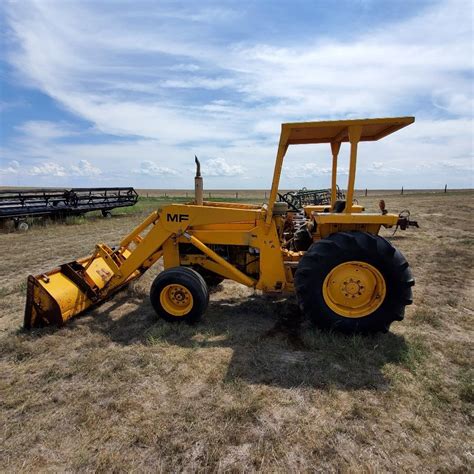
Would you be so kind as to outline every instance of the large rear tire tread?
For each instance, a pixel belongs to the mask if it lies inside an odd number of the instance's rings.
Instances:
[[[186,322],[192,324],[198,322],[206,310],[209,302],[209,293],[207,285],[201,275],[191,268],[185,267],[175,267],[163,271],[154,280],[150,290],[150,301],[155,311],[159,317],[169,322]],[[160,296],[161,292],[166,286],[172,284],[178,284],[187,288],[193,297],[193,306],[189,313],[184,316],[177,317],[167,312],[160,303]]]
[[[316,326],[326,329],[331,329],[350,334],[355,333],[364,333],[387,332],[392,322],[404,320],[405,306],[412,303],[412,288],[414,281],[408,263],[403,255],[396,249],[383,237],[364,232],[340,232],[331,235],[311,245],[299,263],[295,276],[295,287],[299,305],[303,312]],[[326,277],[332,269],[342,263],[356,260],[368,263],[378,269],[386,282],[386,296],[381,306],[369,315],[358,318],[351,318],[342,316],[333,311],[326,303],[323,296],[323,285]]]

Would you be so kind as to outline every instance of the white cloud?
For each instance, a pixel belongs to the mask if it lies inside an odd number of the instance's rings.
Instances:
[[[332,172],[332,167],[325,167],[315,163],[307,163],[302,165],[288,166],[288,169],[285,170],[285,174],[288,178],[293,179],[297,178],[299,179],[304,178],[321,177],[326,176],[330,176]],[[338,167],[338,176],[343,176],[348,174],[347,168]]]
[[[70,169],[71,170],[70,174],[74,176],[81,176],[86,177],[97,176],[103,173],[99,168],[94,166],[88,161],[83,159],[79,161],[77,165],[72,165]]]
[[[17,160],[13,160],[8,162],[6,168],[0,168],[0,174],[9,175],[13,175],[17,174],[20,170],[20,164]]]
[[[102,171],[98,168],[94,166],[87,160],[80,160],[77,164],[73,164],[69,166],[64,166],[56,162],[50,161],[43,161],[31,166],[21,164],[17,160],[13,160],[8,163],[7,168],[0,168],[0,175],[25,175],[37,177],[53,178],[76,177],[95,177],[101,175]]]
[[[44,162],[44,163],[37,165],[31,167],[27,172],[30,176],[40,176],[59,177],[63,177],[67,175],[66,171],[64,167],[56,163],[52,162]]]
[[[185,40],[175,38],[172,48],[169,37],[157,36],[156,29],[138,28],[134,22],[124,34],[121,22],[123,17],[95,14],[91,4],[69,4],[63,9],[60,3],[50,4],[35,3],[28,8],[17,5],[13,9],[13,26],[22,47],[12,61],[28,78],[72,111],[93,122],[100,131],[117,134],[129,134],[175,142],[194,140],[223,140],[249,133],[249,124],[263,120],[270,115],[278,123],[292,118],[384,113],[400,103],[401,98],[410,103],[417,94],[439,94],[449,80],[454,95],[470,95],[470,82],[461,75],[472,67],[472,60],[469,56],[470,31],[458,26],[463,25],[464,11],[460,2],[442,4],[423,16],[379,30],[373,29],[364,36],[345,42],[334,39],[308,39],[303,46],[278,47],[268,44],[216,45],[198,29],[190,27]],[[182,107],[178,96],[163,95],[162,87],[182,89],[204,88],[215,91],[227,86],[243,96],[243,100],[258,107],[241,107],[230,116],[222,109]],[[178,63],[175,71],[169,66],[154,76],[148,73],[149,53],[157,50],[189,59],[187,63]],[[113,87],[118,82],[135,91],[147,91],[156,96],[152,101],[134,100],[118,96]],[[204,71],[199,77],[181,77],[179,67]],[[135,73],[123,65],[122,57],[125,53],[132,62],[141,61]],[[450,91],[444,91],[443,103],[459,102]],[[64,28],[47,28],[43,23],[46,17],[52,25],[61,24]],[[114,77],[102,65],[113,64]],[[272,100],[274,105],[267,105],[261,100]],[[51,45],[46,56],[43,45]],[[428,31],[437,30],[435,39]],[[78,23],[77,18],[88,19]],[[186,129],[186,134],[176,133]],[[103,84],[110,84],[104,91]]]
[[[451,160],[444,160],[440,162],[440,166],[444,168],[445,168],[451,172],[466,173],[470,174],[472,179],[473,166],[473,162],[471,161],[470,163]]]
[[[55,139],[65,137],[74,134],[72,128],[67,124],[48,121],[28,121],[15,128],[27,137],[35,139]]]
[[[402,169],[390,166],[386,163],[380,162],[374,162],[365,170],[373,175],[384,176],[393,176],[401,174],[403,171]]]
[[[474,97],[470,97],[465,93],[447,88],[449,89],[437,90],[433,92],[433,102],[435,106],[448,112],[451,114],[467,117],[472,117],[474,112]]]
[[[171,88],[194,89],[199,88],[211,90],[214,90],[232,86],[235,86],[235,80],[226,78],[218,78],[194,77],[190,77],[192,78],[183,79],[165,80],[161,85],[166,88]]]
[[[184,8],[176,7],[173,9],[161,9],[154,14],[148,10],[146,15],[157,16],[161,19],[165,17],[181,20],[187,22],[210,23],[212,24],[219,21],[236,19],[240,14],[238,10],[228,8],[218,7],[214,5],[211,7],[200,7],[194,4],[191,8]]]
[[[203,163],[203,175],[211,177],[233,177],[243,175],[244,171],[243,167],[241,165],[228,163],[225,159],[221,158],[216,158],[214,159],[209,159]]]
[[[195,72],[199,70],[200,68],[199,66],[195,64],[190,63],[188,64],[177,64],[169,67],[168,69],[172,71],[185,72]]]
[[[277,114],[305,115],[309,113],[315,116],[340,114],[351,115],[383,113],[400,104],[401,99],[410,108],[409,98],[436,94],[448,84],[450,88],[443,91],[445,102],[461,102],[454,97],[464,95],[469,100],[463,108],[458,107],[456,111],[472,117],[472,110],[469,106],[472,95],[470,74],[473,66],[472,51],[472,25],[466,19],[466,11],[472,8],[470,2],[455,1],[441,2],[419,16],[378,29],[374,28],[358,38],[352,38],[347,42],[331,39],[324,41],[308,38],[304,45],[281,47],[268,44],[256,44],[236,50],[235,54],[246,65],[253,80],[243,82],[242,88],[247,93],[259,98],[279,98],[273,109]]]
[[[155,162],[147,161],[149,160],[140,162],[140,168],[135,170],[134,169],[134,173],[142,175],[159,177],[174,176],[178,175],[177,171],[171,168],[158,166]]]

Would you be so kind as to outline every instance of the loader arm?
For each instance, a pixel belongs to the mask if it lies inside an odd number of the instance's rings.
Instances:
[[[111,248],[104,244],[97,244],[95,250],[91,256],[62,265],[50,272],[28,278],[27,301],[25,312],[24,327],[28,329],[51,324],[61,325],[67,320],[91,307],[104,301],[132,281],[138,278],[159,259],[163,256],[165,268],[180,266],[179,242],[188,242],[195,246],[220,273],[248,286],[257,286],[258,282],[241,271],[218,255],[199,239],[200,233],[205,237],[210,233],[220,235],[220,231],[194,231],[193,228],[202,229],[217,224],[247,223],[246,228],[256,230],[252,232],[246,231],[239,232],[241,242],[258,247],[262,247],[262,253],[271,257],[268,261],[277,262],[281,260],[276,229],[273,229],[273,240],[268,238],[261,242],[260,235],[264,228],[265,211],[255,206],[248,206],[182,205],[172,204],[152,213],[128,235],[123,238],[117,248]],[[273,282],[268,283],[268,279],[284,280],[284,269],[282,264],[280,270],[269,269],[265,272],[268,277],[262,281],[265,286],[276,286]]]

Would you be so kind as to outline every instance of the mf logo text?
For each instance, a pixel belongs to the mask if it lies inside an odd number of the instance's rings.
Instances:
[[[179,222],[188,221],[189,219],[189,214],[169,214],[168,212],[167,217],[167,221],[170,222]]]

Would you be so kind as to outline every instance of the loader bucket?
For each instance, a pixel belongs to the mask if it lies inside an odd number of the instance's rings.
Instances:
[[[139,272],[135,272],[124,284],[109,291],[105,287],[112,275],[111,269],[101,256],[92,256],[63,265],[47,273],[35,276],[29,275],[27,285],[27,297],[24,320],[24,328],[29,329],[52,325],[61,326],[69,319],[81,313],[90,307],[99,304],[132,280],[140,275]]]

